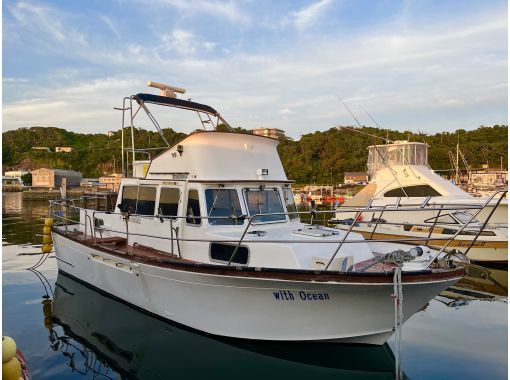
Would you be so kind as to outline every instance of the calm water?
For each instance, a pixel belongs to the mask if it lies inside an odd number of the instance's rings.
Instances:
[[[3,334],[14,338],[28,361],[33,379],[108,379],[131,378],[156,379],[183,378],[300,378],[392,379],[395,364],[393,340],[381,347],[372,347],[326,344],[277,344],[214,338],[181,328],[152,317],[98,293],[85,286],[57,273],[55,258],[50,257],[38,269],[40,273],[26,270],[40,259],[39,250],[43,221],[47,211],[47,202],[22,202],[20,194],[3,194]],[[467,277],[432,301],[404,325],[404,339],[402,343],[402,366],[406,377],[414,379],[498,379],[507,377],[507,294],[508,272],[493,269],[488,280],[486,271],[473,269],[471,277]]]

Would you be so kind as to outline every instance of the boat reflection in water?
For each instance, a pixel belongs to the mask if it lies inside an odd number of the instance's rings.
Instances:
[[[100,293],[65,275],[59,273],[56,283],[53,302],[47,298],[43,303],[45,323],[50,332],[51,349],[62,352],[72,370],[93,377],[117,378],[116,372],[123,378],[158,379],[180,376],[188,378],[260,378],[264,376],[294,378],[361,378],[394,378],[395,360],[393,353],[388,345],[378,346],[344,345],[329,343],[300,343],[254,341],[208,336],[158,319]]]
[[[448,306],[457,308],[468,304],[474,300],[507,302],[508,298],[508,270],[499,268],[489,268],[470,264],[466,266],[466,275],[460,280],[435,297],[435,300],[440,302]]]

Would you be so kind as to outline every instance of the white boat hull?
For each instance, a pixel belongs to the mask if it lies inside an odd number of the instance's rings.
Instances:
[[[133,262],[95,249],[55,233],[53,237],[59,269],[120,299],[157,315],[192,328],[215,335],[261,340],[300,341],[332,340],[381,345],[392,335],[394,322],[393,283],[352,283],[318,282],[216,275],[168,268],[154,265]],[[403,291],[404,296],[403,311],[405,320],[427,304],[429,300],[459,279],[457,278],[433,281],[405,283]]]

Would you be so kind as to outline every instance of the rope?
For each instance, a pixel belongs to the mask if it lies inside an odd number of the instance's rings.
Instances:
[[[382,262],[387,263],[394,263],[400,266],[405,262],[413,260],[416,257],[412,256],[409,252],[399,249],[398,250],[391,252],[387,253],[382,260]]]
[[[402,270],[400,266],[394,269],[393,282],[394,292],[392,296],[394,299],[394,329],[396,336],[396,348],[395,375],[395,379],[398,380],[402,379],[401,364],[401,347],[402,335],[403,313],[403,301],[402,280],[401,276]]]

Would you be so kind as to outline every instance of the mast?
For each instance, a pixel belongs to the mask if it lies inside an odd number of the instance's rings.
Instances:
[[[460,172],[459,165],[459,138],[460,140],[459,131],[458,134],[458,141],[456,147],[456,180],[455,180],[457,187],[459,184],[459,170]]]

